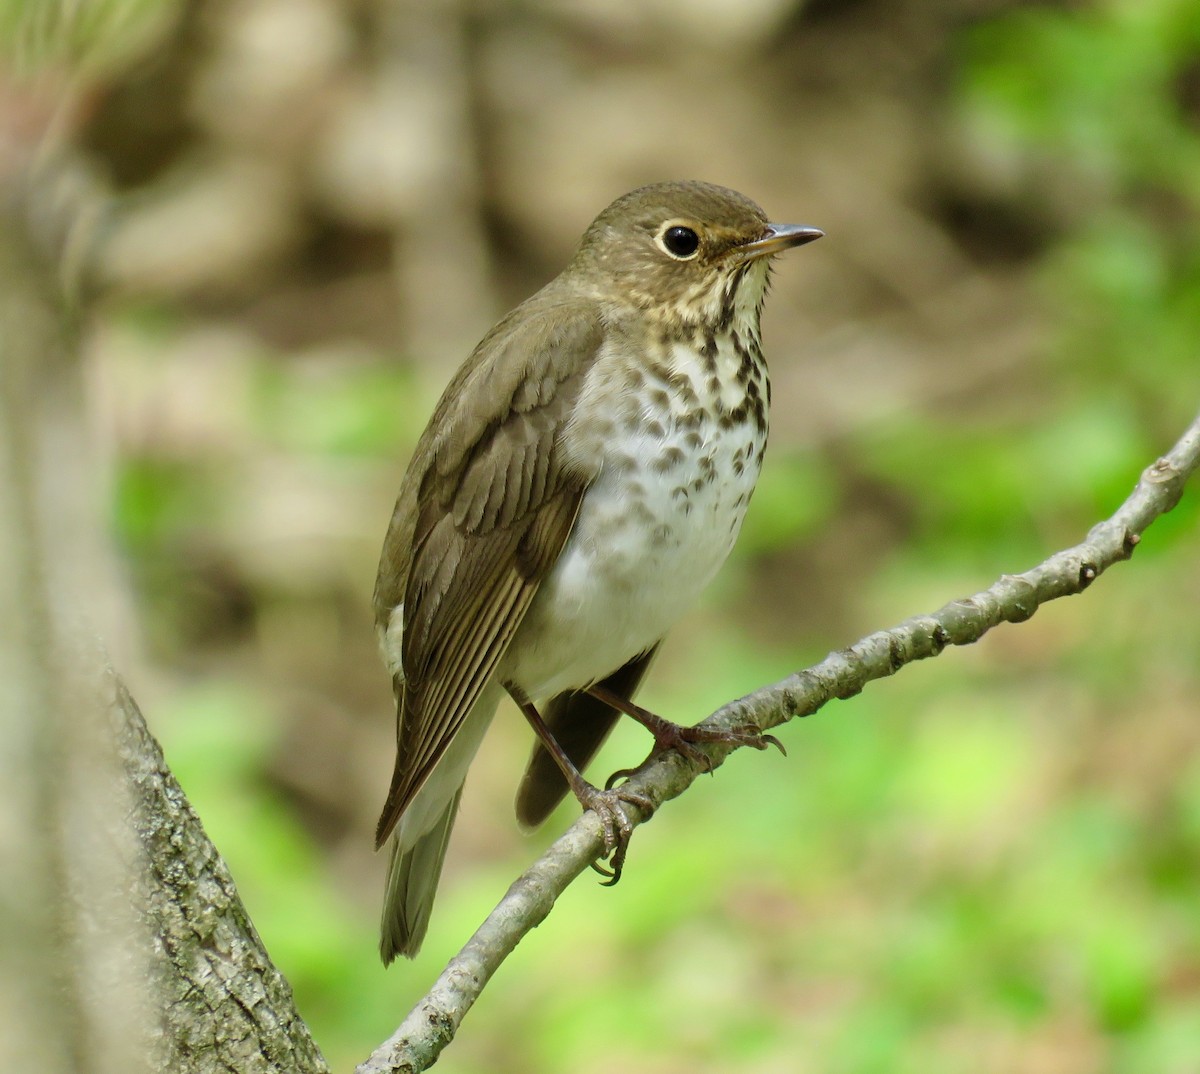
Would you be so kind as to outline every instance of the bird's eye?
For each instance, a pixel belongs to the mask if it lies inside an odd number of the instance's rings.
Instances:
[[[691,259],[698,251],[700,240],[696,231],[689,227],[681,225],[673,225],[666,228],[659,236],[659,244],[671,257],[681,260]]]

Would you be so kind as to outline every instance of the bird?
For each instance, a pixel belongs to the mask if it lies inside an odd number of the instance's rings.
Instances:
[[[581,773],[623,712],[654,734],[653,754],[673,747],[702,762],[696,744],[716,739],[761,747],[774,740],[752,728],[718,732],[675,725],[632,702],[664,636],[711,580],[733,547],[759,474],[766,444],[770,385],[761,349],[760,319],[774,256],[824,235],[814,226],[771,223],[758,204],[731,189],[696,180],[644,185],[618,198],[592,221],[563,272],[505,316],[487,333],[448,384],[411,456],[385,537],[373,599],[377,632],[396,700],[396,761],[376,832],[376,849],[391,843],[379,948],[383,962],[416,954],[423,941],[467,772],[502,697],[509,694],[536,732],[535,746],[517,795],[517,818],[528,828],[541,823],[569,791],[597,816],[618,877],[631,829],[626,804],[651,809],[652,803],[621,785],[597,788]]]

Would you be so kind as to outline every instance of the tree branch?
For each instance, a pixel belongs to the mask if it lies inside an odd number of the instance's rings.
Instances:
[[[855,696],[870,682],[890,675],[913,661],[938,655],[947,645],[970,645],[1001,622],[1023,622],[1047,601],[1081,592],[1112,564],[1129,558],[1148,525],[1178,504],[1187,481],[1200,465],[1200,419],[1199,415],[1171,450],[1147,469],[1131,494],[1112,517],[1094,526],[1082,543],[1057,553],[1023,574],[1005,575],[984,591],[950,602],[932,614],[915,616],[833,653],[819,663],[725,705],[703,722],[706,727],[731,728],[753,723],[764,730],[816,712],[830,700]],[[585,812],[516,882],[397,1030],[357,1070],[357,1074],[415,1074],[433,1064],[499,966],[530,930],[542,922],[566,887],[602,853],[598,819]],[[653,759],[632,776],[628,786],[658,805],[681,794],[703,770],[674,752]],[[729,746],[710,746],[705,749],[715,767],[732,751]],[[649,819],[628,806],[634,824]]]
[[[138,905],[145,907],[158,958],[158,1017],[163,1021],[162,1054],[156,1070],[200,1074],[256,1070],[268,1074],[327,1074],[328,1068],[295,1007],[289,984],[272,963],[242,903],[227,868],[167,765],[135,702],[123,683],[110,671],[107,687],[110,723],[133,803],[129,820],[145,856],[146,872],[133,878],[138,890]]]

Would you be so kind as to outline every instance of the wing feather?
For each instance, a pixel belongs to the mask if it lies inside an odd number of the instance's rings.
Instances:
[[[374,602],[381,633],[395,630],[393,610],[403,605],[403,636],[399,645],[397,763],[376,835],[381,845],[436,766],[494,672],[540,585],[566,542],[592,474],[583,471],[563,451],[560,438],[600,344],[601,327],[586,303],[559,301],[544,292],[498,325],[448,387],[410,465],[384,546]]]

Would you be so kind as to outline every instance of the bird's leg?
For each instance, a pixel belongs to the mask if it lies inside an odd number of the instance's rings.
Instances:
[[[667,750],[674,749],[690,761],[711,772],[712,763],[708,755],[697,748],[697,744],[717,743],[735,746],[748,746],[761,750],[773,745],[786,755],[786,750],[778,739],[751,725],[725,730],[675,724],[647,710],[601,685],[597,684],[587,688],[588,693],[640,723],[654,736],[655,744],[651,757]],[[624,769],[613,774],[608,781],[608,787],[618,779],[627,777],[634,770]]]
[[[610,856],[611,872],[592,865],[600,872],[610,877],[606,884],[615,884],[620,878],[633,827],[621,803],[626,803],[636,806],[648,815],[654,812],[655,805],[648,797],[631,790],[608,787],[602,790],[587,782],[556,740],[533,703],[510,686],[510,694],[561,771],[569,787],[583,808],[595,812],[601,821],[605,857]]]

